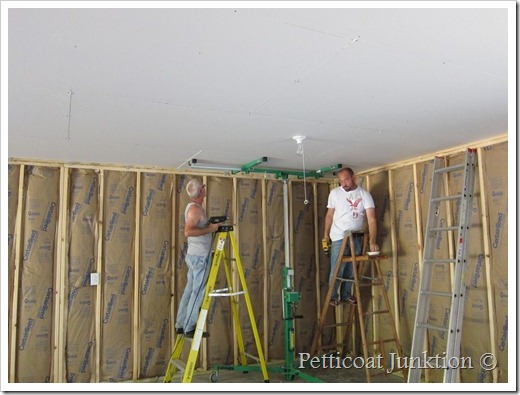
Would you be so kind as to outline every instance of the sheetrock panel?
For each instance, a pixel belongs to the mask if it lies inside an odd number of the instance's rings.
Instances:
[[[102,326],[101,353],[100,357],[101,365],[100,381],[119,381],[131,379],[133,372],[133,360],[134,356],[132,339],[133,325],[133,298],[135,258],[134,246],[135,232],[136,174],[132,172],[107,171],[105,175],[104,202],[103,220],[104,224],[103,233],[102,308]]]
[[[294,283],[294,291],[300,292],[300,302],[297,306],[296,313],[304,318],[296,320],[295,326],[296,332],[296,352],[310,352],[312,344],[313,338],[312,326],[315,321],[315,316],[317,307],[316,300],[315,286],[316,282],[316,268],[315,264],[316,256],[315,250],[314,199],[312,193],[312,185],[305,184],[305,191],[303,182],[291,182],[292,192],[291,196],[292,218],[292,224],[291,228],[293,241]],[[305,198],[310,202],[305,205]]]
[[[467,270],[465,271],[466,297],[462,330],[461,351],[461,357],[470,357],[474,364],[474,369],[461,369],[461,382],[492,382],[492,372],[484,369],[478,363],[482,355],[491,352],[490,334],[490,327],[486,279],[487,274],[484,262],[484,255],[482,221],[480,193],[480,185],[478,181],[478,169],[475,169],[475,177],[472,210],[471,211],[469,237],[465,240],[469,252],[468,257]],[[464,170],[450,173],[449,184],[450,194],[462,193],[464,184]],[[449,166],[464,163],[465,158],[465,152],[449,156]],[[451,207],[455,223],[459,223],[462,208],[458,204]]]
[[[508,275],[508,152],[508,144],[506,142],[492,146],[485,147],[482,152],[482,161],[480,165],[483,171],[484,187],[487,205],[488,229],[484,230],[490,236],[491,252],[490,258],[491,262],[491,282],[493,289],[493,303],[495,310],[496,320],[495,324],[496,330],[496,352],[498,375],[498,382],[508,382]],[[475,270],[472,283],[484,276],[482,271]],[[479,260],[475,268],[482,267],[484,263]]]
[[[14,279],[16,261],[15,263],[15,229],[18,205],[19,184],[20,166],[18,165],[13,165],[9,164],[8,167],[8,290],[9,294],[8,299],[8,321],[9,325],[8,328],[9,355],[11,355],[10,351],[11,345],[11,338],[13,306],[13,296],[14,286],[18,279]]]
[[[230,299],[226,297],[214,297],[212,299],[207,319],[207,329],[213,336],[208,337],[208,362],[210,367],[216,364],[229,364],[233,363],[233,345],[234,341],[230,302]],[[212,177],[207,179],[207,216],[228,216],[228,224],[234,224],[232,209],[233,183],[231,178],[219,177]],[[215,285],[215,289],[220,289],[225,288],[227,283],[226,279],[223,259],[221,262],[217,279]],[[228,264],[232,267],[230,259],[233,253],[230,238],[226,238],[225,254],[228,259]]]
[[[172,215],[172,199],[173,175],[146,172],[141,175],[140,216],[140,229],[139,303],[139,329],[140,349],[139,378],[155,377],[163,375],[170,355],[170,314],[172,270],[171,261]]]
[[[22,221],[22,256],[19,294],[17,340],[16,373],[16,382],[49,382],[53,380],[51,371],[52,365],[54,318],[53,306],[54,302],[54,285],[57,218],[59,209],[59,196],[60,172],[58,168],[27,166],[25,177],[25,205]]]
[[[67,261],[68,267],[66,281],[67,302],[66,315],[66,333],[65,337],[66,349],[66,382],[90,382],[93,376],[95,356],[95,348],[96,286],[90,285],[90,274],[97,271],[97,244],[99,201],[99,181],[97,173],[93,170],[73,169],[70,174],[70,195],[68,211],[68,236],[69,244]]]
[[[268,180],[266,186],[266,195],[267,216],[266,221],[267,245],[266,245],[268,260],[268,293],[267,298],[269,315],[268,330],[268,342],[269,360],[284,359],[284,325],[282,315],[282,269],[285,264],[284,211],[283,183],[279,181]]]
[[[262,181],[258,179],[237,179],[238,231],[239,229],[238,242],[240,255],[253,312],[260,339],[264,338],[264,276],[265,270],[263,236],[262,191]],[[251,326],[250,318],[242,297],[239,309],[243,332],[245,351],[250,354],[258,355]]]
[[[414,189],[414,175],[412,166],[405,166],[394,171],[394,198],[396,219],[395,220],[397,245],[399,294],[399,328],[400,340],[404,349],[410,349],[413,334],[417,299],[417,289],[414,279],[417,273],[418,257],[417,225],[416,220]]]

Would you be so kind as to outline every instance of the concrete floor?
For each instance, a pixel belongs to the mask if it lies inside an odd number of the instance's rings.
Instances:
[[[359,369],[353,368],[317,368],[295,369],[290,376],[280,372],[281,363],[271,363],[267,365],[267,370],[269,381],[266,386],[273,383],[278,384],[308,384],[312,382],[312,378],[317,378],[325,383],[334,384],[340,383],[377,385],[394,383],[403,384],[405,380],[403,380],[402,374],[384,374],[382,370],[376,370],[374,369],[370,371],[370,383],[367,383],[367,371],[363,368]],[[258,367],[253,367],[253,370],[246,372],[234,370],[218,369],[220,370],[196,371],[194,374],[192,383],[210,383],[219,387],[219,383],[260,383],[264,384],[264,379],[262,373]],[[172,379],[172,383],[165,383],[165,385],[173,384],[182,382],[182,376],[178,372]],[[163,377],[149,380],[149,382],[153,382],[162,383]],[[256,390],[256,386],[250,390]]]

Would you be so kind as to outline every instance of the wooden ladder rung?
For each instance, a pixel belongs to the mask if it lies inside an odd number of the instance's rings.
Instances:
[[[336,277],[335,279],[336,281],[345,282],[354,282],[354,279],[343,278],[341,277]]]

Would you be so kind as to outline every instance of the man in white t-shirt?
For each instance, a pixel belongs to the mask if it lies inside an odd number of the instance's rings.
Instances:
[[[369,251],[380,251],[376,241],[377,233],[377,226],[374,201],[369,192],[356,185],[354,171],[349,167],[340,169],[338,176],[340,186],[332,190],[329,194],[324,229],[324,241],[331,241],[331,271],[329,277],[329,284],[335,282],[332,275],[335,268],[345,231],[360,232],[365,231],[365,219],[368,224],[369,238]],[[345,302],[353,304],[357,303],[355,297],[351,294],[352,282],[341,282],[341,289],[338,295],[339,284],[335,284],[330,304],[337,305],[341,302]],[[352,279],[353,275],[351,262],[342,262],[338,272],[338,277]],[[363,234],[353,234],[355,254],[360,255],[362,251]],[[347,244],[343,255],[351,255],[349,243]]]

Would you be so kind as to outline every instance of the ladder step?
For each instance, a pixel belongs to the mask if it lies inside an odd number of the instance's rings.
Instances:
[[[347,279],[339,277],[336,277],[335,279],[336,281],[345,282],[354,282],[354,279]]]
[[[424,324],[421,323],[417,324],[417,327],[422,328],[437,330],[443,332],[448,332],[449,329],[444,327],[441,327],[429,324]]]
[[[178,369],[180,370],[178,371],[184,372],[186,368],[186,363],[183,361],[179,359],[173,359],[169,362]]]
[[[423,291],[422,293],[423,295],[440,296],[447,297],[451,297],[454,295],[450,292],[434,291]]]
[[[260,362],[260,358],[257,356],[255,356],[251,354],[244,352],[244,355],[249,358],[252,359],[257,362]]]
[[[208,294],[208,296],[217,297],[223,297],[234,296],[244,294],[246,293],[246,291],[228,292],[226,292],[230,290],[230,288],[222,288],[224,289],[220,289],[214,290]]]
[[[455,195],[451,195],[439,197],[431,198],[431,202],[439,202],[453,200],[457,200],[462,198],[464,196],[461,194],[457,194]]]
[[[434,171],[437,174],[450,172],[455,171],[462,170],[465,168],[465,164],[459,164],[461,165],[447,166],[449,167],[439,168]]]
[[[360,279],[372,281],[372,284],[375,285],[379,285],[381,283],[381,279],[376,277],[361,276]]]
[[[361,287],[364,287],[376,285],[382,285],[382,281],[379,279],[372,278],[368,277],[363,277],[363,279],[367,280],[371,280],[374,282],[359,282],[359,280],[357,286]],[[335,280],[341,282],[348,282],[355,283],[355,279],[347,279],[339,277],[336,277]]]

